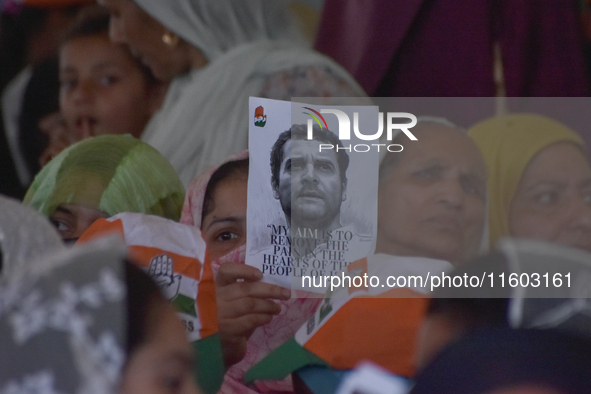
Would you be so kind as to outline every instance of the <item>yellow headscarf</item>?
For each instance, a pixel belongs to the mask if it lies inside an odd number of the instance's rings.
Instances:
[[[544,116],[529,114],[515,114],[491,118],[475,125],[470,129],[468,134],[477,144],[484,158],[488,168],[489,237],[491,248],[495,245],[498,239],[509,234],[509,226],[508,217],[510,205],[526,166],[539,151],[552,144],[565,141],[574,143],[584,148],[584,142],[575,132],[558,122]]]

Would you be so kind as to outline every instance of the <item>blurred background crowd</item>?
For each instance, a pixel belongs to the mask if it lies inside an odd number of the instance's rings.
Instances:
[[[97,0],[0,0],[0,267],[0,393],[278,393],[506,393],[553,394],[591,393],[591,292],[591,166],[588,153],[591,76],[591,0]],[[352,263],[346,272],[391,274],[482,273],[556,272],[568,266],[574,282],[572,292],[537,295],[506,291],[481,294],[443,291],[432,294],[410,287],[377,294],[365,289],[345,292],[340,302],[311,297],[260,281],[262,272],[244,264],[248,171],[249,96],[277,99],[357,97],[364,105],[390,96],[397,103],[415,103],[412,98],[438,98],[434,107],[419,106],[416,144],[399,135],[392,142],[405,146],[403,152],[382,155],[379,173],[377,246],[374,254]],[[355,368],[363,361],[373,362],[378,379],[355,374]],[[310,182],[321,182],[311,165]],[[522,98],[549,98],[531,102]]]

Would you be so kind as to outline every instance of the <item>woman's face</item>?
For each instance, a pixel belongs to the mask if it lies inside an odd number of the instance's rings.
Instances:
[[[510,235],[515,237],[535,239],[553,242],[591,251],[591,167],[580,148],[570,142],[560,142],[549,146],[535,155],[526,168],[523,174],[509,209],[509,219]]]
[[[49,217],[50,221],[56,228],[63,240],[75,240],[81,236],[97,219],[110,217],[109,215],[96,209],[74,204],[60,204],[54,212]]]
[[[476,146],[469,138],[458,131],[438,125],[421,130],[417,142],[407,143],[399,162],[390,169],[380,185],[378,193],[378,217],[377,252],[399,255],[429,257],[447,260],[454,264],[461,264],[476,255],[482,237],[485,217],[486,170],[484,162]]]
[[[148,83],[136,60],[132,57],[125,46],[111,42],[106,34],[79,38],[65,42],[60,51],[60,108],[69,129],[75,132],[77,140],[103,134],[131,134],[136,137],[140,136],[146,124],[154,112],[158,109],[161,99],[158,88]]]
[[[134,55],[149,68],[157,79],[167,81],[190,70],[192,65],[189,55],[190,45],[181,39],[177,45],[171,46],[165,44],[162,38],[167,29],[143,10],[131,0],[98,0],[98,3],[107,8],[110,14],[110,37],[114,42],[127,44]]]
[[[213,262],[246,243],[247,178],[244,174],[227,178],[220,182],[215,189],[213,193],[213,209],[202,219],[202,233],[207,245],[208,253]]]
[[[200,390],[195,385],[192,374],[193,368],[193,357],[184,326],[173,311],[172,307],[167,303],[161,301],[155,305],[157,317],[149,320],[156,325],[149,333],[147,341],[136,349],[131,355],[123,374],[121,394],[199,394]]]

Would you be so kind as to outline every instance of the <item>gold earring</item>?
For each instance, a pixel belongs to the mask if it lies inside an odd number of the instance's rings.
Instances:
[[[165,44],[171,48],[173,48],[177,46],[179,42],[180,38],[176,35],[170,31],[166,30],[162,36],[162,40]]]

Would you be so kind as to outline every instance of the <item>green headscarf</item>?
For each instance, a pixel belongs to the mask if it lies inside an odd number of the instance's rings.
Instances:
[[[73,145],[62,152],[43,168],[36,177],[26,194],[23,202],[47,216],[51,215],[60,204],[74,204],[103,211],[111,216],[121,212],[136,212],[156,215],[179,221],[184,199],[184,188],[178,176],[168,161],[155,149],[130,135],[104,135],[87,139]]]

